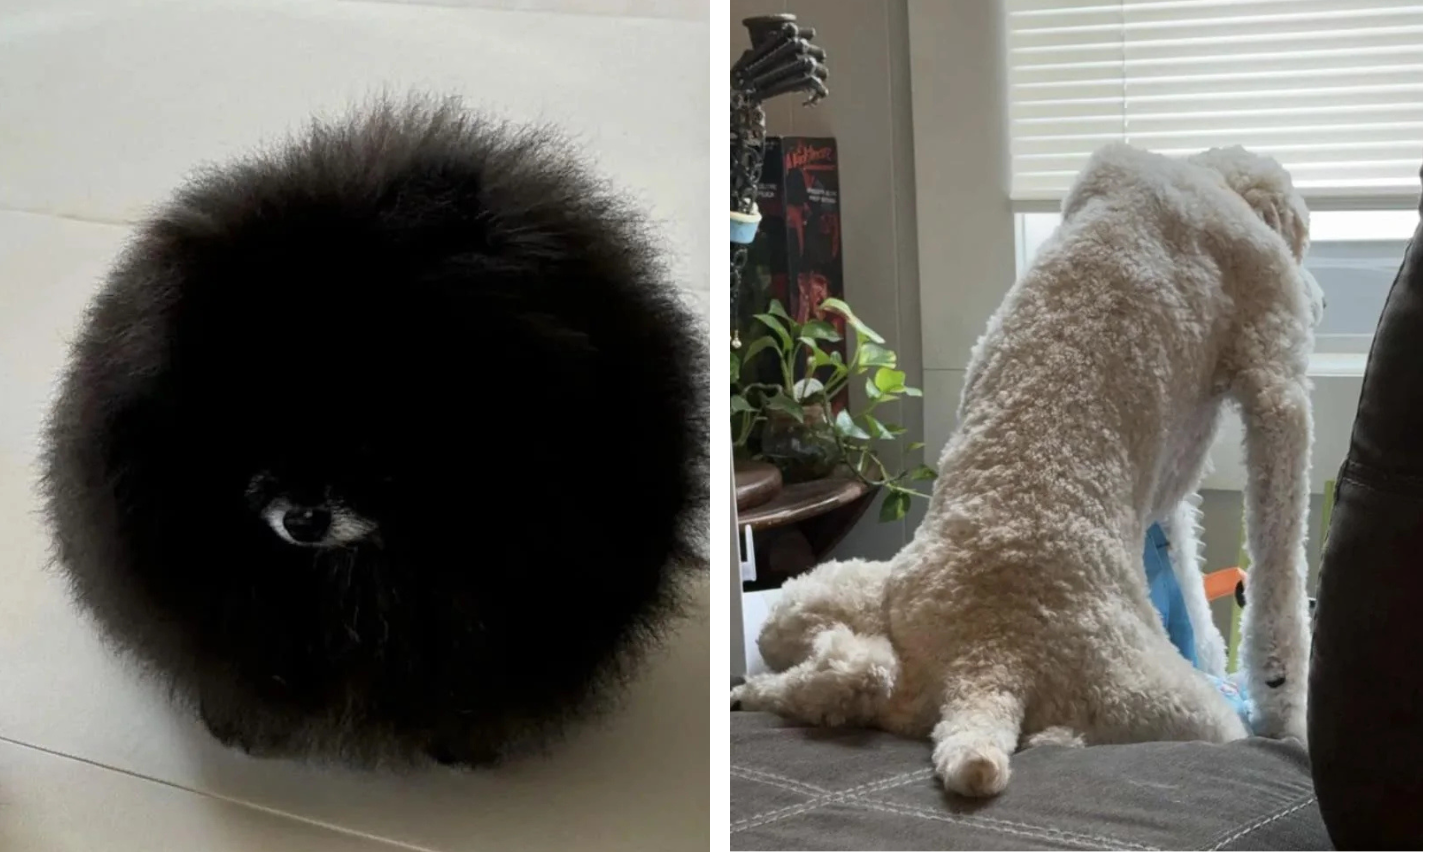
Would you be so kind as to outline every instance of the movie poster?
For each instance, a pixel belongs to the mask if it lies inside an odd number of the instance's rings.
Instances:
[[[765,311],[770,299],[778,299],[794,319],[803,322],[819,317],[819,305],[828,297],[844,298],[837,144],[833,138],[811,137],[767,137],[757,200],[762,219],[756,239],[750,247],[742,281],[742,317]],[[842,315],[827,312],[826,317],[841,333],[842,341],[823,345],[826,351],[845,357],[846,323]],[[773,358],[758,358],[755,368],[762,381],[774,381],[779,373]],[[844,389],[835,401],[835,412],[845,407],[848,392]],[[750,334],[760,333],[752,324]]]

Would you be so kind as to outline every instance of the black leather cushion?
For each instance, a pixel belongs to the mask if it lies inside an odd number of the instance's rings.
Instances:
[[[1421,845],[1422,534],[1421,507],[1422,409],[1422,333],[1421,310],[1422,227],[1417,227],[1378,324],[1367,367],[1349,453],[1339,474],[1328,542],[1322,558],[1313,648],[1309,708],[1310,747],[1315,789],[1323,817],[1337,849],[1418,849]]]

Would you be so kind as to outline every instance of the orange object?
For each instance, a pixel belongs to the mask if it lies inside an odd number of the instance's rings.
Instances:
[[[1207,600],[1212,601],[1225,596],[1233,595],[1237,584],[1246,580],[1246,573],[1238,567],[1229,567],[1204,575],[1204,584]]]

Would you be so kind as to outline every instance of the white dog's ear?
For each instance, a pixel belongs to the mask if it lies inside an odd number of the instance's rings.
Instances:
[[[1300,200],[1300,212],[1296,210],[1294,203],[1266,187],[1254,187],[1240,194],[1270,227],[1284,238],[1297,261],[1303,260],[1308,246],[1308,213]]]
[[[1309,244],[1308,209],[1301,195],[1294,187],[1289,173],[1273,158],[1256,154],[1238,146],[1208,150],[1189,158],[1191,162],[1219,173],[1227,185],[1244,199],[1269,227],[1282,237],[1297,261],[1303,259]]]

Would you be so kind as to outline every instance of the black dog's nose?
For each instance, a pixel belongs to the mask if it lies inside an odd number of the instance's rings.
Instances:
[[[295,541],[307,543],[315,543],[324,539],[330,528],[332,517],[328,510],[321,508],[302,508],[287,510],[282,520],[284,528]]]

